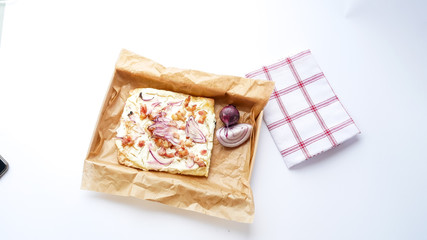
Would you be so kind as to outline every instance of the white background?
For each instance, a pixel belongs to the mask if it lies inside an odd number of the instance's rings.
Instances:
[[[186,238],[203,239],[427,239],[427,158],[425,154],[427,113],[427,3],[423,1],[316,0],[286,1],[88,1],[18,0],[6,5],[0,51],[0,154],[10,162],[10,170],[0,181],[0,239],[175,239]],[[267,129],[263,124],[251,183],[256,208],[254,224],[241,224],[146,201],[80,190],[83,163],[102,102],[113,72],[115,62],[122,47],[168,66],[196,69],[209,72],[241,76],[257,68],[306,49],[310,49],[339,97],[363,133],[337,148],[322,154],[291,170],[287,169]]]

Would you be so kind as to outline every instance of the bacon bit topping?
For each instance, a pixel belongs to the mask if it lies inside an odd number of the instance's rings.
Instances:
[[[147,112],[147,106],[144,104],[142,104],[141,107],[141,113],[142,113],[146,114]]]
[[[199,112],[198,110],[198,114],[202,116],[207,114],[208,113],[204,110],[200,110]]]
[[[141,105],[140,114],[140,119],[142,120],[146,118],[147,116],[147,106],[144,104]]]
[[[141,147],[145,146],[145,141],[141,140],[140,142],[139,140],[138,146]]]
[[[164,139],[158,138],[154,138],[154,141],[157,146],[163,148],[170,148],[172,145],[173,144],[168,141]]]
[[[158,119],[166,116],[166,113],[163,111],[159,111],[161,112],[153,113],[153,112],[147,115],[150,120],[153,121],[157,121]]]
[[[205,120],[207,116],[208,115],[201,115],[197,122],[201,124],[204,124]]]
[[[189,147],[193,146],[193,141],[191,139],[187,139],[186,141],[185,139],[185,146]]]
[[[185,118],[186,112],[185,110],[182,111],[180,110],[174,114],[172,114],[171,118],[176,121],[179,120],[183,121],[184,122],[185,122]]]
[[[190,153],[189,156],[189,158],[195,162],[199,167],[206,167],[206,165],[204,161],[197,156],[192,153]]]
[[[203,150],[202,150],[199,152],[203,155],[206,155],[207,154],[207,150],[205,149]]]
[[[174,132],[173,135],[174,138],[179,139],[180,137],[178,133],[176,132]]]
[[[166,155],[166,149],[162,147],[160,148],[159,148],[157,152],[159,154],[157,155],[164,156]]]
[[[157,150],[157,154],[160,156],[170,158],[174,157],[174,154],[172,153],[167,153],[166,149],[162,147],[161,147]]]
[[[132,136],[127,135],[123,137],[122,140],[122,144],[123,148],[125,146],[132,146],[134,144],[134,140],[130,137]]]
[[[191,107],[187,106],[186,109],[191,112],[195,111],[195,110],[197,106],[198,105],[192,105]]]
[[[155,117],[151,114],[149,114],[147,115],[150,120],[153,121],[155,120]]]
[[[185,130],[185,125],[183,125],[178,128],[181,130]]]
[[[183,158],[183,157],[188,156],[189,152],[188,153],[188,149],[184,148],[184,149],[182,148],[180,149],[175,153],[180,157]]]
[[[199,167],[206,167],[206,166],[205,162],[201,159],[198,158],[198,156],[195,156],[194,161],[198,166],[199,164]]]
[[[169,148],[173,145],[171,143],[166,140],[163,140],[163,147],[168,148]]]
[[[187,107],[191,99],[191,96],[189,96],[185,99],[184,103],[184,107]]]

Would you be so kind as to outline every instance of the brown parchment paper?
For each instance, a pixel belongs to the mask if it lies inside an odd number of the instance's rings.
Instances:
[[[240,77],[218,75],[192,70],[185,70],[174,68],[167,68],[149,59],[137,55],[126,50],[122,50],[116,65],[114,74],[103,104],[84,165],[81,188],[83,189],[155,201],[172,206],[181,208],[235,221],[249,223],[253,221],[254,211],[254,202],[252,192],[249,184],[257,143],[262,116],[262,109],[266,105],[275,83],[268,81],[248,79]],[[215,99],[216,129],[223,126],[218,116],[221,109],[228,104],[235,104],[241,113],[240,123],[250,123],[255,127],[250,140],[236,148],[224,148],[217,140],[215,135],[208,178],[170,174],[161,172],[143,171],[120,165],[117,159],[117,152],[114,140],[122,111],[130,90],[141,87],[148,87],[184,93],[196,96],[210,97]]]

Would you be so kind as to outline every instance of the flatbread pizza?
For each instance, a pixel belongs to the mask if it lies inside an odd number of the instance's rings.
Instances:
[[[192,96],[180,93],[150,88],[139,88],[131,91],[125,105],[120,121],[120,125],[117,130],[116,143],[118,150],[118,160],[120,164],[144,170],[160,171],[178,174],[201,176],[208,176],[213,144],[213,138],[215,126],[214,100],[210,98]]]

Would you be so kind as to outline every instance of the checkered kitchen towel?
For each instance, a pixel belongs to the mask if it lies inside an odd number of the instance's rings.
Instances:
[[[264,110],[264,120],[288,168],[300,163],[317,154],[330,149],[361,132],[342,105],[309,50],[308,50],[247,74],[247,78],[263,79],[275,81],[276,86]]]

